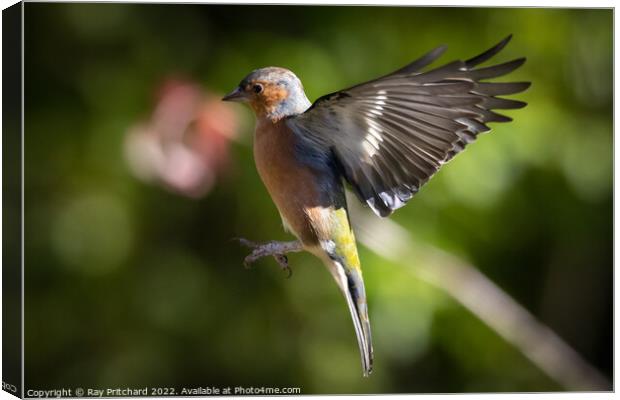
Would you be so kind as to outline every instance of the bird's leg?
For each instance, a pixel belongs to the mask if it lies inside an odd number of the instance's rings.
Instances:
[[[260,243],[253,242],[239,237],[238,241],[245,246],[253,249],[251,253],[244,258],[244,267],[249,268],[251,264],[261,258],[269,256],[273,256],[283,270],[288,271],[288,277],[290,277],[292,272],[288,264],[288,259],[285,254],[292,252],[299,252],[303,250],[303,247],[300,241],[281,242],[275,241]]]

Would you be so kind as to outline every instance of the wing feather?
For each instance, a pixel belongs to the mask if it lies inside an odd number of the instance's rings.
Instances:
[[[477,135],[489,130],[487,123],[512,121],[509,117],[496,113],[494,109],[517,109],[525,106],[526,102],[498,97],[522,92],[530,86],[530,82],[486,82],[482,80],[502,77],[523,65],[525,57],[483,68],[476,68],[502,50],[510,40],[509,36],[482,54],[465,61],[457,60],[425,72],[420,71],[439,58],[446,50],[445,46],[435,48],[418,59],[388,75],[319,98],[305,113],[290,117],[285,121],[300,140],[300,158],[309,162],[322,162],[323,156],[307,156],[304,151],[329,155],[361,200],[369,205],[377,215],[386,216],[403,205],[448,161],[476,139]]]

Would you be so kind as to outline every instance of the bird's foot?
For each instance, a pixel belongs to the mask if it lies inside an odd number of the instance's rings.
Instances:
[[[292,274],[292,270],[288,264],[288,257],[284,254],[291,252],[298,252],[303,250],[303,247],[300,241],[282,242],[272,241],[261,243],[253,242],[243,238],[236,239],[243,245],[253,249],[251,253],[244,258],[244,266],[248,268],[259,259],[268,256],[273,256],[283,270],[287,272],[289,278]]]

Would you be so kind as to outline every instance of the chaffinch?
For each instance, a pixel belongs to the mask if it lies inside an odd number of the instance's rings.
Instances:
[[[502,76],[523,65],[525,58],[483,68],[475,68],[499,52],[511,40],[509,35],[494,47],[466,61],[455,61],[425,72],[420,71],[437,59],[446,50],[445,46],[438,47],[393,73],[319,98],[312,105],[306,96],[301,82],[294,73],[284,68],[272,67],[257,69],[245,77],[234,91],[224,97],[225,101],[247,102],[255,112],[257,120],[254,138],[254,156],[257,169],[281,216],[285,229],[297,237],[297,241],[256,244],[242,239],[242,243],[255,248],[244,262],[250,263],[261,257],[273,255],[283,267],[288,268],[286,253],[305,250],[317,256],[326,265],[344,296],[351,314],[360,350],[364,376],[369,376],[373,366],[373,352],[365,289],[354,234],[350,226],[343,181],[349,184],[361,202],[366,203],[379,217],[385,217],[404,205],[440,167],[476,139],[478,133],[489,131],[488,122],[508,122],[512,119],[491,110],[523,108],[527,103],[498,97],[522,92],[530,86],[529,82],[494,83],[483,80]]]

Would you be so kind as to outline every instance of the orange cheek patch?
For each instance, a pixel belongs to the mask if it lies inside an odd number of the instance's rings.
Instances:
[[[274,111],[277,106],[282,100],[286,99],[288,95],[288,91],[284,88],[277,85],[269,85],[265,84],[263,91],[257,98],[252,105],[255,111],[265,113],[270,113]]]
[[[285,99],[288,95],[288,91],[285,89],[276,85],[271,85],[264,88],[263,94],[263,98],[266,105],[277,105],[280,101]]]

